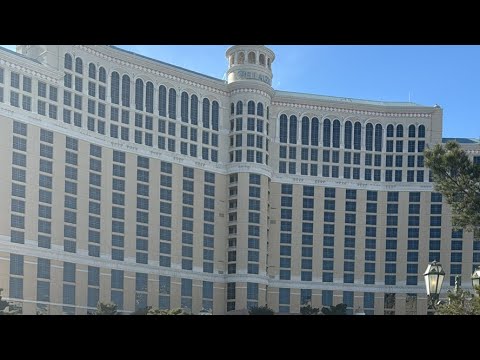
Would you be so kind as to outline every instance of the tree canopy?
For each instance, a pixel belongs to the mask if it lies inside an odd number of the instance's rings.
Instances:
[[[250,308],[249,313],[249,315],[274,315],[274,311],[272,309],[265,305],[265,306],[258,307],[254,307]]]
[[[1,293],[3,290],[4,289],[0,288],[0,314],[4,314],[9,312],[5,309],[9,306],[9,302],[5,300],[2,299],[2,297]]]
[[[327,307],[323,307],[321,310],[322,314],[327,315],[346,315],[347,305],[343,303],[339,303],[341,304],[334,305]]]
[[[149,308],[146,314],[147,315],[190,315],[181,308],[171,309],[166,310],[162,310],[155,308]]]
[[[475,237],[480,236],[480,165],[474,164],[465,151],[456,142],[450,141],[444,145],[438,144],[432,148],[425,150],[425,164],[431,171],[435,190],[441,193],[451,207],[452,211],[452,224],[454,228],[458,229],[462,228],[468,231],[473,231]]]
[[[117,305],[113,303],[106,303],[98,302],[97,307],[96,315],[117,315]]]
[[[300,308],[300,314],[303,315],[319,315],[320,311],[320,309],[318,308],[314,308],[310,305],[312,304],[309,304],[305,305]]]
[[[480,315],[480,296],[475,296],[468,291],[459,288],[452,291],[448,290],[448,301],[438,306],[436,310],[436,314],[441,315]],[[478,289],[477,290],[477,295],[480,295]]]
[[[21,314],[21,309],[15,306],[11,302],[4,300],[3,299],[1,294],[4,288],[0,288],[0,315],[14,315]]]

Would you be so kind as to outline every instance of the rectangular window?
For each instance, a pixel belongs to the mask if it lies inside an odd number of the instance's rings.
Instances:
[[[25,154],[13,152],[12,155],[12,164],[15,165],[23,167],[26,167],[26,156]]]
[[[111,287],[115,289],[123,289],[124,287],[124,274],[123,270],[116,270],[112,269],[111,272]]]
[[[11,253],[13,254],[10,254],[10,274],[22,276],[24,275],[24,256],[15,254]]]
[[[325,306],[332,306],[333,304],[333,291],[331,290],[322,290],[322,305]]]
[[[10,289],[10,293],[9,294],[11,298],[23,299],[23,278],[11,277],[10,278],[9,285]]]
[[[13,87],[19,89],[20,89],[20,75],[17,73],[11,72],[11,87]],[[40,87],[40,82],[39,85]]]
[[[126,127],[121,127],[121,139],[127,141],[129,141],[129,129]]]
[[[11,91],[10,94],[10,103],[12,106],[19,107],[19,95],[17,92]],[[43,112],[39,112],[41,111],[37,112],[42,115],[45,115],[45,111],[43,107]],[[44,102],[43,104],[45,104]]]
[[[22,107],[24,110],[31,111],[31,97],[23,95],[22,98]]]
[[[26,190],[24,185],[13,183],[12,184],[12,190],[11,195],[14,196],[18,197],[25,198],[25,194]],[[13,198],[12,201],[13,203]]]
[[[63,281],[68,282],[73,282],[74,284],[75,280],[76,264],[67,262],[64,262],[63,273]]]

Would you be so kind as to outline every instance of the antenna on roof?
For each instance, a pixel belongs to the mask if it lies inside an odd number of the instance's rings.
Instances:
[[[408,93],[408,101],[411,102],[410,94],[410,90]]]

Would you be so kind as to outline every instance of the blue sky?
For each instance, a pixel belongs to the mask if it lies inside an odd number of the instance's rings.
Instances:
[[[269,47],[276,53],[276,59],[273,64],[273,85],[275,89],[335,96],[374,100],[395,101],[409,101],[428,106],[439,104],[444,110],[443,137],[480,137],[480,76],[480,46],[417,45],[413,46],[385,45],[365,46],[325,45],[276,45]],[[177,45],[119,45],[123,48],[132,51],[195,71],[219,78],[223,77],[227,67],[225,56],[227,45]]]

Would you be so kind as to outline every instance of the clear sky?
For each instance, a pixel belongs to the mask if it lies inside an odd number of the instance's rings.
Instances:
[[[366,46],[324,45],[276,45],[269,47],[276,53],[276,59],[272,65],[273,73],[273,87],[280,90],[373,100],[396,101],[410,101],[423,105],[432,106],[438,103],[444,110],[443,137],[480,137],[480,46],[417,45],[413,46],[385,45]],[[222,78],[227,68],[225,53],[228,45],[154,45],[120,45],[122,48],[169,63],[218,78]],[[14,46],[7,47],[14,50]]]

